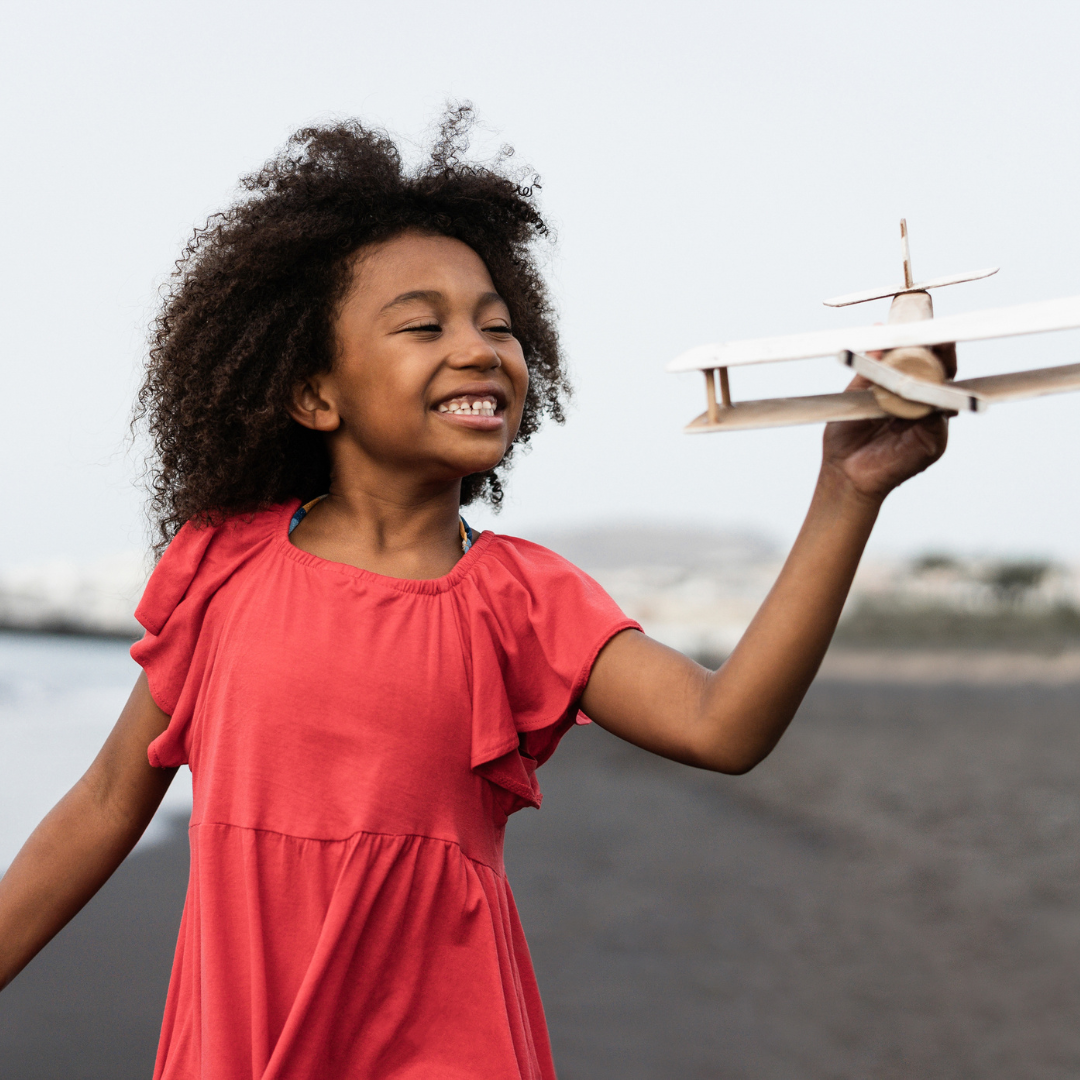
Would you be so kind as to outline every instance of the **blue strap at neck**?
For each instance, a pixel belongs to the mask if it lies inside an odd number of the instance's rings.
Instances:
[[[327,497],[327,495],[323,495],[299,507],[291,518],[288,530],[290,536],[301,521],[305,518],[312,507]],[[463,517],[459,516],[463,554],[467,554],[475,540],[475,534]]]

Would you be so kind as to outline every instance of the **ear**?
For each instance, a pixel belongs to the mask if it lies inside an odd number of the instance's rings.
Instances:
[[[316,376],[295,386],[288,413],[300,424],[312,430],[327,432],[335,430],[340,426],[341,418],[336,407],[326,394],[320,377]]]

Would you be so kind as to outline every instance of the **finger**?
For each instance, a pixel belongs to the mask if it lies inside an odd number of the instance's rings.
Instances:
[[[940,458],[946,449],[948,440],[948,418],[941,413],[935,413],[915,423],[915,434],[919,442],[929,459],[928,464],[932,463]]]
[[[956,343],[945,343],[933,347],[932,350],[944,367],[947,378],[951,379],[955,377],[957,370],[957,364]]]

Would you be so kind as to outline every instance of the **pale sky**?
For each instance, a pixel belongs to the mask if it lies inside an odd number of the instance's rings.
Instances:
[[[502,517],[475,510],[469,520],[519,534],[615,519],[690,521],[758,529],[786,544],[796,531],[816,476],[821,428],[685,437],[680,428],[702,409],[699,376],[664,374],[665,361],[696,343],[884,320],[886,301],[835,312],[821,299],[899,280],[898,218],[907,216],[917,277],[1001,265],[996,278],[937,292],[938,315],[1080,293],[1080,5],[1062,2],[841,2],[500,4],[481,2],[378,4],[329,2],[14,3],[7,4],[0,62],[7,141],[0,181],[4,209],[2,283],[4,417],[0,564],[58,557],[88,558],[142,545],[141,500],[124,434],[156,292],[192,227],[231,199],[239,175],[257,168],[294,129],[312,121],[359,115],[418,145],[448,97],[474,101],[492,145],[507,141],[543,176],[542,206],[559,232],[550,270],[578,390],[569,424],[546,432],[516,468]],[[879,551],[912,552],[928,548],[1080,556],[1080,395],[1007,406],[956,421],[945,461],[889,499],[873,543]],[[961,348],[964,375],[1080,360],[1080,331]],[[834,360],[733,371],[736,397],[832,391],[846,380]]]

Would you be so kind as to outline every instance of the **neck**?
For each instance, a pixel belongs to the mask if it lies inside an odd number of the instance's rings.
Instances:
[[[455,481],[451,486],[439,491],[407,493],[370,489],[363,486],[342,484],[336,477],[331,480],[329,497],[321,503],[350,533],[363,534],[370,547],[381,554],[430,545],[436,537],[448,535],[454,539],[458,536],[460,481]]]
[[[382,475],[383,470],[335,468],[328,497],[315,506],[293,533],[293,544],[317,556],[397,578],[430,579],[445,575],[462,555],[459,526],[460,480],[426,484],[401,475]]]

